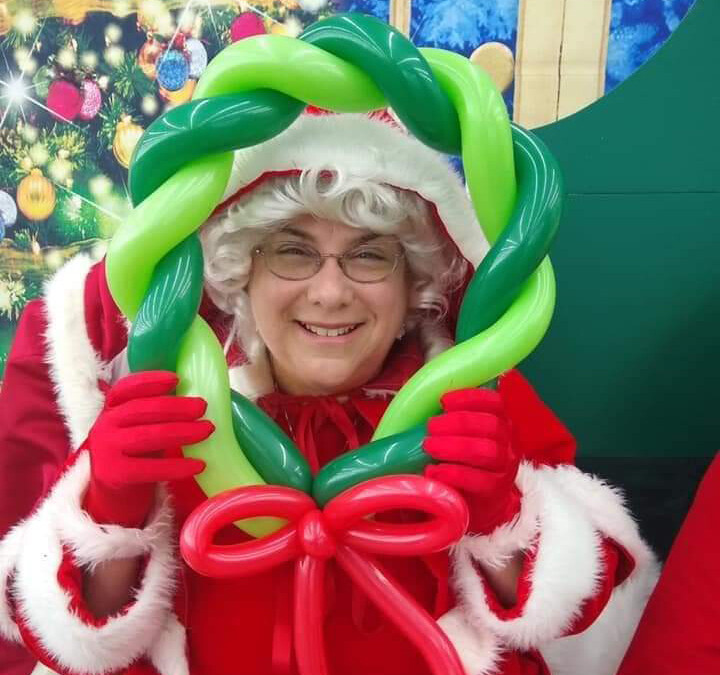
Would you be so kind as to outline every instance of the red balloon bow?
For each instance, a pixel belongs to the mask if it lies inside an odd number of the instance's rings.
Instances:
[[[340,494],[320,510],[308,494],[288,487],[267,485],[236,488],[213,497],[196,508],[183,527],[180,544],[183,557],[194,570],[203,575],[223,578],[251,575],[295,559],[294,619],[294,640],[297,663],[300,675],[328,675],[323,641],[323,592],[326,561],[333,556],[347,574],[420,651],[435,675],[464,675],[464,670],[452,644],[427,611],[386,573],[372,555],[419,556],[437,552],[455,543],[464,534],[468,521],[467,505],[457,492],[441,483],[418,476],[398,475],[371,480],[357,485]],[[278,531],[259,540],[229,545],[212,544],[216,532],[235,521],[258,516],[275,516],[290,521]],[[419,523],[401,524],[378,522],[369,518],[372,514],[393,509],[410,509],[427,513],[431,518]]]

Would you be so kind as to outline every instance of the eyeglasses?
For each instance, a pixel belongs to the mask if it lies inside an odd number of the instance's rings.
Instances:
[[[315,275],[322,267],[326,258],[335,258],[345,276],[353,281],[361,283],[373,283],[382,281],[389,277],[396,269],[403,252],[398,250],[398,244],[366,244],[358,246],[342,254],[321,254],[311,246],[297,241],[280,241],[268,243],[255,249],[255,253],[262,256],[269,271],[278,277],[287,280],[306,280]]]

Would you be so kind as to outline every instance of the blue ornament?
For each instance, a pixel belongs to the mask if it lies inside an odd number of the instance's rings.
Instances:
[[[188,61],[183,52],[173,49],[166,51],[158,60],[156,67],[157,79],[160,85],[165,89],[169,91],[177,91],[183,88],[189,77],[189,66]]]
[[[2,216],[2,214],[0,214],[0,241],[5,237],[6,229],[4,220]]]

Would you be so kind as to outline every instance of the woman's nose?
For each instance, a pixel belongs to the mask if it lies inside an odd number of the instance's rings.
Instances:
[[[323,264],[318,272],[308,280],[307,297],[313,303],[329,307],[342,306],[351,303],[354,293],[351,280],[346,277],[341,268],[338,260],[333,257],[323,258]]]

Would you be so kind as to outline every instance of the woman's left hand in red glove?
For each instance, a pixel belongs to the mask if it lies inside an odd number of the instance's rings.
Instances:
[[[458,490],[466,499],[470,513],[468,534],[487,534],[500,525],[513,519],[519,513],[521,496],[514,484],[520,459],[512,449],[509,423],[500,394],[492,389],[475,388],[452,391],[441,398],[444,413],[429,419],[428,434],[424,442],[424,450],[440,463],[426,466],[425,476],[442,482]]]

